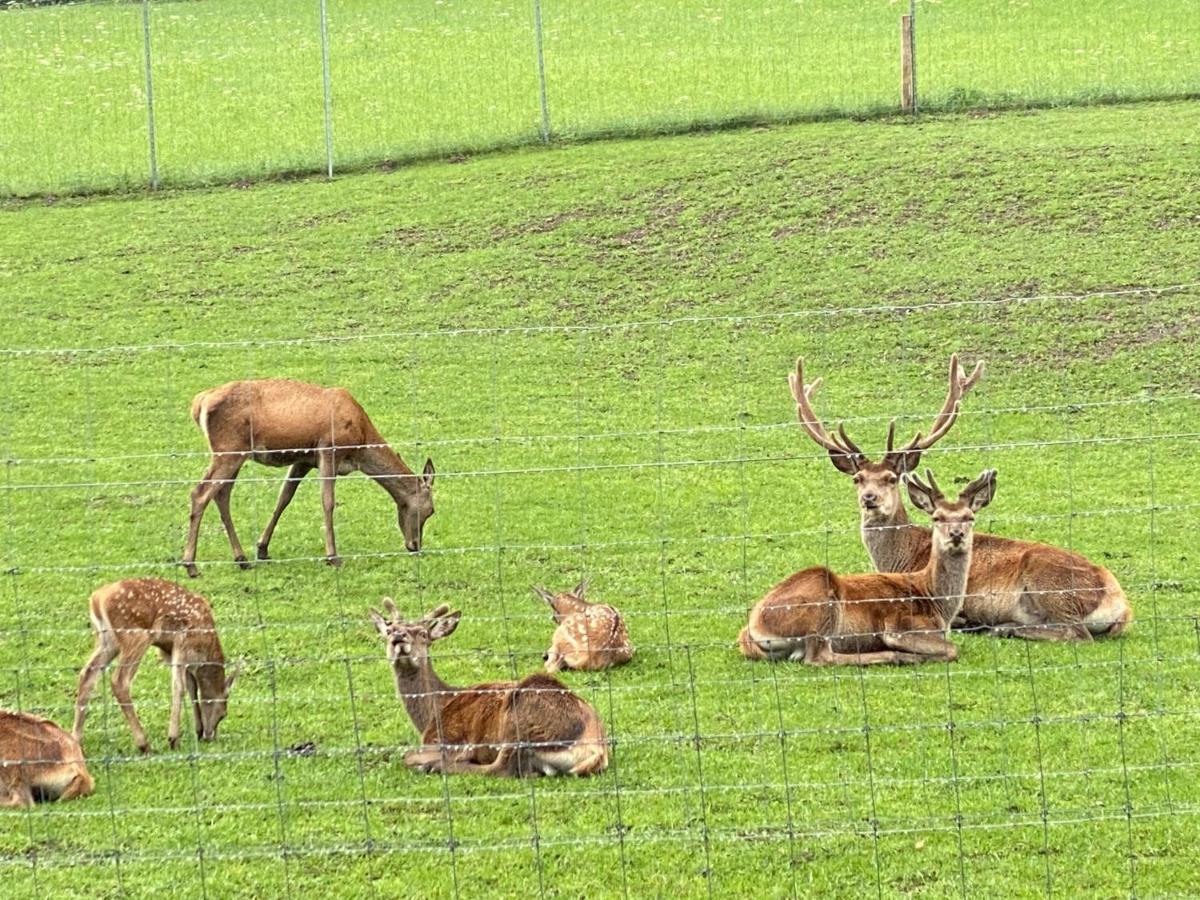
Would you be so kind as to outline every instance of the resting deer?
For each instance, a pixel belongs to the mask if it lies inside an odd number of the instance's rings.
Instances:
[[[553,594],[542,587],[534,587],[533,591],[552,607],[554,620],[558,627],[553,634],[549,651],[543,657],[547,672],[553,673],[563,669],[584,670],[598,670],[624,664],[632,658],[633,650],[623,618],[615,608],[609,605],[587,601],[584,596],[588,583],[584,579],[570,592]]]
[[[89,796],[94,790],[94,782],[87,768],[78,740],[48,719],[20,712],[0,710],[0,807],[30,807],[36,803]]]
[[[821,566],[800,571],[775,587],[751,610],[748,626],[739,634],[739,648],[748,659],[793,659],[812,665],[860,665],[955,661],[959,653],[946,634],[962,606],[972,554],[972,531],[975,514],[990,502],[995,492],[995,470],[988,470],[964,489],[955,501],[945,500],[930,471],[928,486],[912,474],[905,475],[911,501],[934,519],[930,559],[920,571],[840,576]]]
[[[151,646],[157,647],[171,667],[171,703],[168,736],[170,748],[178,748],[184,689],[191,701],[197,737],[204,741],[214,741],[219,723],[226,717],[228,696],[238,674],[236,670],[226,678],[224,655],[207,600],[172,582],[153,578],[124,580],[101,587],[92,594],[89,601],[91,622],[96,634],[96,648],[80,674],[73,731],[76,739],[82,738],[88,700],[103,670],[115,659],[120,658],[111,678],[112,690],[131,729],[138,750],[149,754],[150,746],[131,699],[130,687],[143,657]]]
[[[462,615],[443,604],[416,622],[404,622],[390,597],[382,601],[389,619],[372,609],[369,616],[386,642],[387,655],[393,669],[397,693],[422,737],[423,747],[405,754],[405,764],[424,772],[469,773],[513,777],[566,774],[587,775],[598,773],[607,767],[608,751],[604,730],[595,710],[556,679],[544,674],[533,674],[517,682],[484,683],[467,688],[450,687],[434,673],[429,655],[430,644],[453,633]]]
[[[961,624],[987,627],[991,634],[1041,640],[1091,640],[1093,635],[1118,636],[1132,619],[1132,610],[1118,582],[1110,572],[1076,553],[1044,544],[980,533],[976,535]],[[889,425],[886,454],[880,462],[870,461],[839,426],[836,436],[828,433],[812,409],[811,401],[822,380],[805,385],[802,359],[789,379],[799,421],[810,438],[827,450],[836,469],[854,477],[861,510],[861,536],[878,572],[911,571],[925,566],[931,553],[931,530],[911,524],[901,500],[898,482],[904,474],[914,471],[922,454],[945,435],[957,419],[961,398],[978,382],[984,365],[980,362],[969,377],[964,375],[956,354],[951,356],[948,395],[927,437],[919,433],[900,450],[893,447],[895,421]]]
[[[257,543],[257,559],[269,559],[269,542],[278,521],[306,474],[317,468],[321,481],[326,559],[331,565],[339,565],[333,530],[334,478],[360,470],[389,493],[397,505],[399,525],[410,553],[420,550],[424,524],[434,511],[432,497],[434,466],[428,458],[422,474],[418,477],[387,444],[356,400],[345,389],[324,387],[283,379],[235,381],[200,393],[192,400],[191,415],[203,432],[212,452],[212,463],[192,494],[188,536],[182,562],[191,578],[199,574],[194,562],[201,520],[209,502],[215,500],[236,561],[244,568],[250,566],[235,531],[230,512],[230,495],[239,471],[248,459],[272,467],[289,467],[273,514]]]

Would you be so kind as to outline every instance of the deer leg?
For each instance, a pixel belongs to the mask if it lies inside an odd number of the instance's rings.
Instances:
[[[81,766],[74,778],[68,784],[57,799],[60,801],[89,796],[94,792],[94,781],[88,772]]]
[[[244,457],[215,454],[214,460],[200,482],[193,490],[191,496],[191,510],[189,518],[189,529],[182,563],[190,577],[199,577],[199,572],[194,563],[200,527],[205,509],[222,487],[222,481],[235,478],[244,461]]]
[[[279,519],[292,500],[302,480],[313,468],[309,463],[297,463],[291,466],[286,476],[273,514],[257,543],[257,557],[260,561],[269,559],[269,543]]]
[[[76,700],[73,733],[76,740],[81,740],[85,721],[87,704],[96,683],[105,669],[120,652],[113,633],[106,630],[97,634],[97,645],[91,657],[81,671]]]
[[[143,754],[150,753],[150,747],[141,723],[133,706],[130,687],[149,644],[148,637],[130,634],[121,660],[114,669],[111,680],[112,691],[131,730],[136,745]]]
[[[183,697],[185,690],[185,667],[174,657],[171,661],[171,697],[168,736],[169,747],[173,750],[178,748],[180,733]]]
[[[1013,622],[991,627],[987,632],[996,637],[1012,637],[1040,641],[1092,641],[1093,637],[1089,629],[1082,623],[1064,623],[1025,625]]]
[[[324,517],[324,524],[326,560],[329,565],[340,566],[341,561],[336,552],[333,524],[333,514],[335,502],[334,488],[337,472],[335,457],[332,450],[321,450],[319,454],[319,475],[322,481],[321,486],[321,494]]]
[[[26,783],[17,783],[0,785],[0,808],[6,807],[11,808],[26,808],[34,806],[34,799],[31,786]]]
[[[868,665],[922,663],[926,658],[909,652],[892,650],[845,653],[834,651],[827,641],[810,641],[806,644],[803,662],[809,665],[819,666],[834,665],[850,665],[859,666]]]
[[[185,682],[187,691],[189,696],[194,718],[195,732],[197,736],[201,735],[203,731],[203,723],[197,683],[194,676],[185,670]]]
[[[557,652],[554,648],[551,648],[544,657],[545,663],[544,667],[547,672],[552,674],[566,668],[565,662],[562,655]]]
[[[889,648],[915,655],[920,658],[914,661],[955,661],[958,657],[958,647],[941,634],[929,632],[907,632],[898,634],[885,632],[880,635],[880,640]]]
[[[249,569],[250,566],[236,533],[230,510],[230,499],[234,481],[224,481],[213,496],[234,555],[234,559],[242,569]]]

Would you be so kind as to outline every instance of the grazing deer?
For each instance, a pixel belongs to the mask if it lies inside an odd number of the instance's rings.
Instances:
[[[435,473],[432,461],[427,458],[422,475],[417,476],[387,444],[356,400],[345,389],[324,387],[283,379],[234,381],[200,393],[192,400],[191,415],[203,432],[212,452],[212,463],[192,494],[188,536],[182,562],[191,578],[199,574],[194,562],[201,520],[209,502],[215,500],[236,561],[244,568],[249,567],[230,515],[230,495],[238,473],[248,459],[272,467],[289,467],[273,514],[257,543],[257,559],[269,559],[269,542],[278,521],[306,474],[317,468],[321,481],[326,559],[330,565],[339,565],[333,530],[334,478],[359,469],[389,493],[397,505],[399,525],[410,553],[420,550],[424,523],[433,514],[432,487]]]
[[[405,623],[390,597],[382,602],[389,619],[372,609],[369,616],[386,642],[388,659],[393,669],[397,693],[422,737],[423,747],[405,754],[405,765],[425,772],[472,773],[510,777],[568,774],[587,775],[598,773],[607,767],[608,750],[603,726],[595,710],[556,679],[544,674],[533,674],[517,682],[482,683],[468,688],[450,687],[434,673],[429,655],[430,644],[454,632],[462,613],[441,605],[416,622]]]
[[[1132,619],[1132,610],[1116,578],[1105,568],[1092,563],[1081,555],[1045,544],[977,533],[962,615],[964,625],[987,627],[991,634],[1041,640],[1091,640],[1094,635],[1118,636]],[[871,462],[839,426],[837,434],[830,436],[812,409],[811,401],[822,380],[805,385],[802,359],[789,379],[799,421],[811,439],[828,451],[836,469],[854,477],[861,510],[861,538],[878,572],[900,572],[921,569],[931,556],[931,530],[911,524],[901,500],[898,482],[905,474],[915,470],[922,453],[947,433],[956,420],[961,399],[978,381],[984,365],[980,362],[969,377],[964,375],[956,354],[951,356],[948,395],[927,437],[918,434],[900,450],[893,449],[894,421],[889,425],[886,454],[880,462]]]
[[[87,768],[78,740],[48,719],[20,712],[0,710],[0,807],[31,807],[36,802],[46,802],[87,796],[94,792],[94,781]]]
[[[226,678],[224,655],[207,600],[170,581],[151,578],[119,581],[99,588],[90,596],[90,618],[96,634],[96,648],[80,674],[73,731],[76,739],[82,738],[88,700],[103,670],[115,659],[120,658],[111,678],[112,689],[142,754],[150,752],[150,746],[132,702],[130,688],[144,654],[154,645],[171,667],[171,703],[168,736],[170,748],[178,748],[184,689],[190,697],[197,737],[205,741],[215,740],[219,723],[226,717],[228,696],[238,674],[236,670]]]
[[[587,601],[584,596],[588,583],[584,579],[570,592],[553,594],[542,587],[534,587],[533,591],[552,607],[554,620],[558,627],[553,634],[549,651],[543,657],[547,673],[554,673],[562,669],[585,670],[598,670],[624,664],[632,658],[633,650],[623,618],[615,608],[609,605]]]
[[[812,665],[854,665],[916,663],[935,660],[953,661],[958,657],[957,648],[946,635],[962,606],[972,554],[972,531],[975,514],[990,502],[995,492],[995,470],[988,470],[968,485],[954,502],[945,499],[928,469],[928,486],[911,473],[904,476],[912,502],[931,516],[934,523],[930,560],[921,570],[903,573],[885,573],[839,576],[823,566],[800,571],[773,588],[751,611],[748,626],[739,634],[739,648],[748,659],[793,659]]]

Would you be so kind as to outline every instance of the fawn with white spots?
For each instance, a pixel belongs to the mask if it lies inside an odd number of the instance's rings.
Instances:
[[[627,663],[632,658],[634,651],[622,616],[612,605],[590,602],[585,599],[587,581],[583,580],[572,591],[553,594],[542,587],[534,587],[533,591],[551,607],[557,627],[552,637],[550,648],[544,657],[546,671],[552,673],[565,669],[580,670],[599,670]]]
[[[608,747],[602,723],[594,708],[557,680],[540,672],[518,681],[484,683],[465,688],[450,687],[434,673],[429,654],[430,645],[454,632],[462,614],[440,605],[416,622],[404,622],[391,598],[383,598],[386,617],[372,609],[369,616],[386,643],[387,656],[393,670],[397,693],[422,737],[423,747],[405,754],[405,765],[424,772],[469,773],[508,777],[597,774],[607,767]]]
[[[238,672],[226,676],[226,662],[208,601],[176,584],[159,578],[122,580],[99,588],[90,596],[90,618],[96,634],[96,648],[80,674],[73,731],[76,739],[82,738],[88,700],[100,675],[114,659],[119,659],[111,677],[112,689],[142,754],[150,752],[150,745],[132,702],[130,688],[144,655],[151,646],[156,647],[171,667],[171,702],[168,738],[171,749],[178,747],[184,691],[190,699],[198,739],[214,741],[219,723],[226,717],[228,697]]]
[[[0,710],[0,807],[30,807],[35,803],[89,796],[94,790],[94,782],[87,768],[78,740],[55,723],[45,718],[25,713]]]
[[[990,502],[995,492],[995,470],[988,470],[966,487],[955,501],[945,499],[929,471],[928,486],[911,474],[905,476],[911,501],[933,518],[932,551],[928,564],[919,571],[904,573],[839,575],[822,566],[797,572],[771,590],[750,612],[748,626],[742,630],[738,641],[742,654],[750,659],[792,659],[812,665],[855,665],[917,663],[934,660],[955,661],[959,654],[946,634],[962,606],[972,551],[972,531],[975,514]]]
[[[1037,640],[1090,641],[1096,635],[1120,635],[1132,619],[1132,609],[1115,576],[1079,554],[1050,545],[980,533],[976,537],[960,625],[985,627],[988,634]],[[931,530],[909,523],[898,486],[902,476],[916,469],[922,454],[945,435],[957,419],[961,399],[976,385],[984,365],[979,362],[969,377],[964,374],[956,354],[951,357],[947,397],[927,437],[918,433],[905,447],[893,449],[894,422],[889,426],[885,456],[878,462],[871,461],[848,437],[843,426],[834,434],[828,433],[810,405],[822,379],[805,384],[802,359],[788,378],[801,425],[811,439],[828,452],[835,468],[853,477],[861,509],[861,536],[877,572],[906,572],[923,568],[931,557]]]
[[[204,434],[213,456],[209,468],[193,492],[188,535],[182,562],[190,577],[200,575],[194,563],[201,521],[208,503],[215,500],[235,558],[244,569],[250,567],[230,517],[230,494],[240,470],[248,460],[272,467],[289,467],[273,514],[257,543],[257,559],[269,559],[269,543],[277,523],[307,473],[317,468],[321,482],[326,562],[340,566],[333,530],[334,486],[336,477],[358,470],[374,480],[394,499],[406,547],[411,553],[420,550],[424,523],[433,514],[432,487],[435,473],[432,461],[427,458],[422,475],[416,475],[384,440],[358,402],[343,388],[330,388],[284,379],[235,381],[198,393],[192,402],[191,415]]]

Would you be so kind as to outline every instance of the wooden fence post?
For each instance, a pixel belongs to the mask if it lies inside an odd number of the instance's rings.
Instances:
[[[901,80],[900,87],[902,111],[911,113],[915,111],[916,105],[913,63],[913,24],[911,15],[902,15],[901,20],[901,51],[900,55],[901,73]]]

